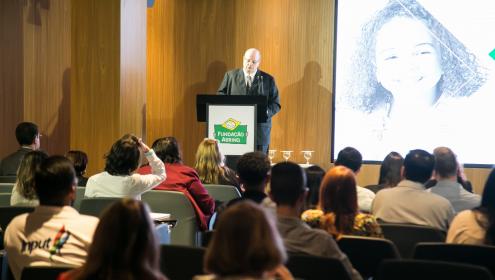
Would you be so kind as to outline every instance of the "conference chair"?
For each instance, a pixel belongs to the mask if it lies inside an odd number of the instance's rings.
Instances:
[[[400,258],[398,250],[392,241],[386,239],[369,237],[351,236],[347,236],[347,235],[338,240],[338,245],[342,252],[346,253],[354,268],[366,279],[370,277],[375,277],[378,268],[381,262],[386,259],[396,259]]]
[[[163,274],[166,275],[168,279],[175,280],[190,280],[196,275],[204,274],[203,269],[203,259],[205,252],[204,248],[179,245],[161,245],[161,252],[160,267]]]
[[[178,220],[175,227],[171,229],[171,244],[178,245],[197,246],[201,244],[198,239],[199,235],[199,228],[195,211],[190,201],[182,192],[157,190],[152,190],[142,194],[142,200],[148,204],[152,212],[163,213],[168,213]]]
[[[214,198],[216,202],[221,202],[221,203],[229,201],[236,198],[240,198],[241,196],[240,192],[238,190],[235,186],[226,185],[210,184],[204,184],[205,189],[207,190],[210,195]]]
[[[80,211],[81,203],[84,198],[85,198],[85,187],[79,187],[79,185],[76,189],[76,198],[74,202],[73,206],[76,210]]]
[[[435,261],[415,260],[384,260],[380,266],[378,272],[376,280],[395,280],[399,279],[404,280],[415,280],[419,279],[424,280],[436,280],[440,279],[457,280],[475,279],[478,280],[492,280],[493,278],[489,270],[484,267],[480,266],[464,264]]]
[[[81,200],[80,207],[80,213],[86,215],[94,216],[96,217],[100,217],[104,210],[108,207],[115,202],[120,200],[122,198],[108,197],[96,197],[94,198],[84,198]]]
[[[12,193],[12,188],[13,190],[14,183],[0,183],[0,193]]]
[[[11,193],[0,193],[0,207],[6,207],[11,205],[10,202],[11,197]]]
[[[0,239],[1,237],[0,244],[0,249],[4,249],[3,238],[3,233],[6,229],[8,225],[14,217],[15,217],[22,214],[27,213],[34,211],[34,207],[14,206],[0,206]],[[10,203],[10,197],[9,199],[9,205]],[[0,194],[0,198],[2,194]]]
[[[0,176],[0,183],[15,183],[17,178],[16,176]]]
[[[429,260],[436,260],[469,264],[482,266],[491,271],[492,275],[495,275],[495,246],[473,245],[457,244],[435,243],[434,242],[428,243],[424,243],[418,243],[415,248],[414,255],[414,259]]]
[[[70,266],[31,266],[25,267],[22,271],[21,276],[21,280],[37,280],[41,279],[46,280],[56,280],[61,273],[65,272],[74,268]]]
[[[402,258],[412,258],[414,250],[415,245],[420,242],[444,242],[446,235],[444,231],[431,227],[427,226],[407,224],[385,223],[379,223],[385,238],[391,240],[396,246]]]
[[[325,280],[329,279],[350,280],[351,277],[340,260],[332,258],[328,258],[315,256],[295,254],[290,254],[286,266],[295,278],[310,280]]]

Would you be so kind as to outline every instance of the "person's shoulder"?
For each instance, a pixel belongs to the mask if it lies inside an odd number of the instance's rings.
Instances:
[[[262,75],[264,79],[274,79],[274,77],[270,74],[266,72],[259,70],[260,74],[261,75]]]

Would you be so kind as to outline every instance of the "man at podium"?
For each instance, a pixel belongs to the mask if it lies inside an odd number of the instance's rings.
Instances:
[[[278,90],[273,77],[270,75],[258,69],[261,57],[260,51],[254,48],[250,48],[244,53],[243,62],[243,68],[229,71],[225,74],[224,78],[218,90],[218,94],[225,95],[253,95],[266,96],[267,100],[267,119],[266,123],[258,123],[257,128],[257,150],[267,153],[270,141],[271,121],[271,117],[281,110],[281,108]]]

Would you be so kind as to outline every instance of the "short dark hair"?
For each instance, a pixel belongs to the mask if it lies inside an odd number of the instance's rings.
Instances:
[[[175,137],[164,137],[155,140],[152,145],[152,148],[155,152],[158,157],[165,163],[180,163],[182,160],[180,154],[180,150],[179,145]]]
[[[63,206],[64,198],[72,191],[72,187],[75,183],[76,174],[72,162],[68,159],[62,156],[51,156],[43,161],[35,175],[35,190],[41,205]]]
[[[444,147],[437,147],[433,152],[435,159],[435,171],[440,177],[445,178],[452,176],[457,176],[458,165],[456,156],[450,148]]]
[[[18,142],[21,146],[24,145],[31,145],[39,134],[38,127],[36,124],[29,122],[22,122],[17,125],[15,133],[16,134],[16,138]]]
[[[272,167],[271,174],[270,192],[273,199],[278,205],[287,205],[294,206],[297,200],[304,191],[307,190],[306,185],[306,174],[300,166],[292,162],[281,162]]]
[[[411,150],[406,156],[404,162],[404,175],[405,179],[413,181],[422,183],[423,184],[428,181],[431,177],[434,166],[435,160],[433,155],[423,150],[417,149],[415,150]]]
[[[76,150],[71,150],[67,152],[66,157],[73,163],[75,171],[78,176],[82,176],[84,173],[86,169],[88,161],[88,158],[86,153],[82,151]]]
[[[256,187],[263,182],[264,179],[266,179],[270,170],[270,162],[265,153],[258,152],[250,152],[242,155],[237,164],[237,173],[241,182],[245,183],[244,187],[249,189],[249,187]]]
[[[355,173],[361,168],[362,162],[362,156],[360,152],[356,149],[352,147],[346,147],[338,153],[338,156],[335,162],[336,167],[337,166],[341,165],[346,167],[350,169]]]
[[[126,134],[112,145],[111,149],[106,156],[106,160],[105,171],[112,175],[129,175],[138,168],[140,162],[140,158],[139,141],[137,137],[130,134]]]

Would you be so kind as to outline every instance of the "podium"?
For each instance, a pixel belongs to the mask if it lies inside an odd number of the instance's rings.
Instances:
[[[226,95],[197,95],[196,102],[197,122],[207,122],[207,129],[206,134],[208,138],[216,139],[223,155],[228,156],[239,156],[245,153],[255,151],[256,149],[256,128],[258,123],[262,123],[267,121],[267,101],[266,96]]]

